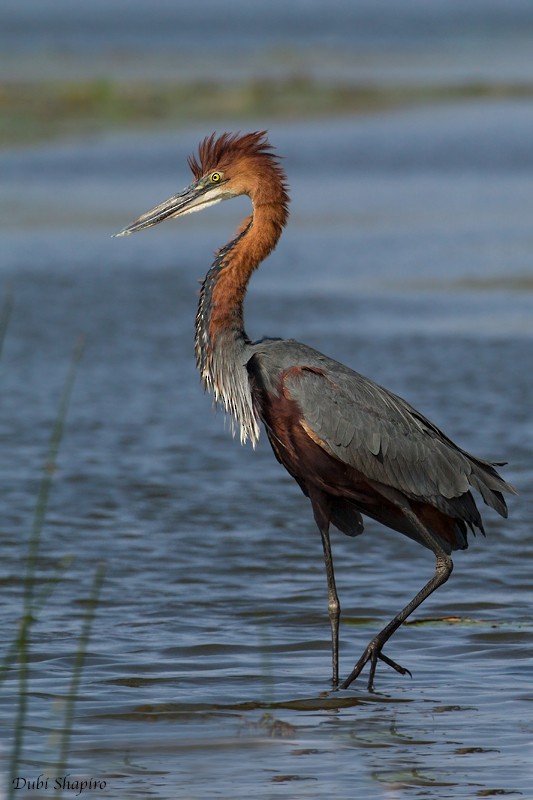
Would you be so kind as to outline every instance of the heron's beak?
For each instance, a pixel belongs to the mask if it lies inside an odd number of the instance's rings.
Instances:
[[[153,226],[165,220],[201,210],[233,195],[225,190],[223,185],[214,186],[206,183],[203,178],[190,186],[182,192],[172,197],[145,213],[114,236],[121,237]]]

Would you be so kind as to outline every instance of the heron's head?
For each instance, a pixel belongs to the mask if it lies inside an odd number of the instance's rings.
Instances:
[[[218,202],[244,194],[249,195],[255,205],[262,203],[278,201],[286,208],[288,201],[284,173],[267,140],[265,130],[242,135],[225,133],[218,137],[214,133],[201,142],[197,155],[188,158],[188,163],[195,179],[189,187],[148,211],[114,236],[120,237],[148,228],[165,220],[202,210]]]

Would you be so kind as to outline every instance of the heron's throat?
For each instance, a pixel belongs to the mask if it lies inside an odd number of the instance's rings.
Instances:
[[[281,221],[276,214],[265,209],[255,209],[253,217],[246,220],[237,236],[218,252],[214,262],[207,274],[202,286],[196,321],[196,332],[195,343],[197,362],[205,388],[213,393],[216,401],[221,404],[240,428],[240,438],[243,443],[249,438],[255,445],[259,436],[259,421],[253,405],[246,364],[251,355],[250,342],[244,330],[243,305],[247,287],[251,274],[274,247],[280,235],[286,216]]]

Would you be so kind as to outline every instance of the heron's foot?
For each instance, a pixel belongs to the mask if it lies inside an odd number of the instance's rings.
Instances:
[[[377,640],[373,640],[368,646],[363,654],[346,680],[341,684],[340,688],[345,689],[359,676],[366,664],[370,661],[370,669],[367,687],[369,691],[373,690],[374,680],[378,659],[382,661],[402,675],[408,674],[412,678],[411,672],[397,663],[381,652],[382,644]]]

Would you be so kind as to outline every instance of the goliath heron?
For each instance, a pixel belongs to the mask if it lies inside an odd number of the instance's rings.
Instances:
[[[242,194],[250,196],[253,214],[245,220],[236,236],[219,251],[202,285],[197,315],[195,344],[197,363],[205,388],[210,390],[240,427],[241,441],[257,442],[262,421],[275,455],[310,500],[322,541],[325,563],[332,642],[333,686],[339,685],[338,645],[340,612],[329,535],[330,524],[351,537],[363,533],[363,514],[431,549],[436,559],[435,573],[413,599],[372,639],[341,687],[346,689],[370,661],[368,688],[372,690],[378,658],[402,674],[411,673],[381,652],[386,642],[418,606],[449,578],[453,567],[451,551],[467,548],[467,529],[483,531],[483,523],[470,489],[476,489],[485,502],[505,518],[507,510],[502,492],[516,492],[497,472],[494,464],[476,457],[459,448],[431,422],[401,398],[340,363],[297,341],[269,339],[251,341],[244,331],[243,302],[251,274],[275,247],[287,220],[289,200],[285,175],[264,133],[210,135],[200,145],[198,155],[187,160],[195,178],[189,187],[146,213],[116,235],[121,237]]]

